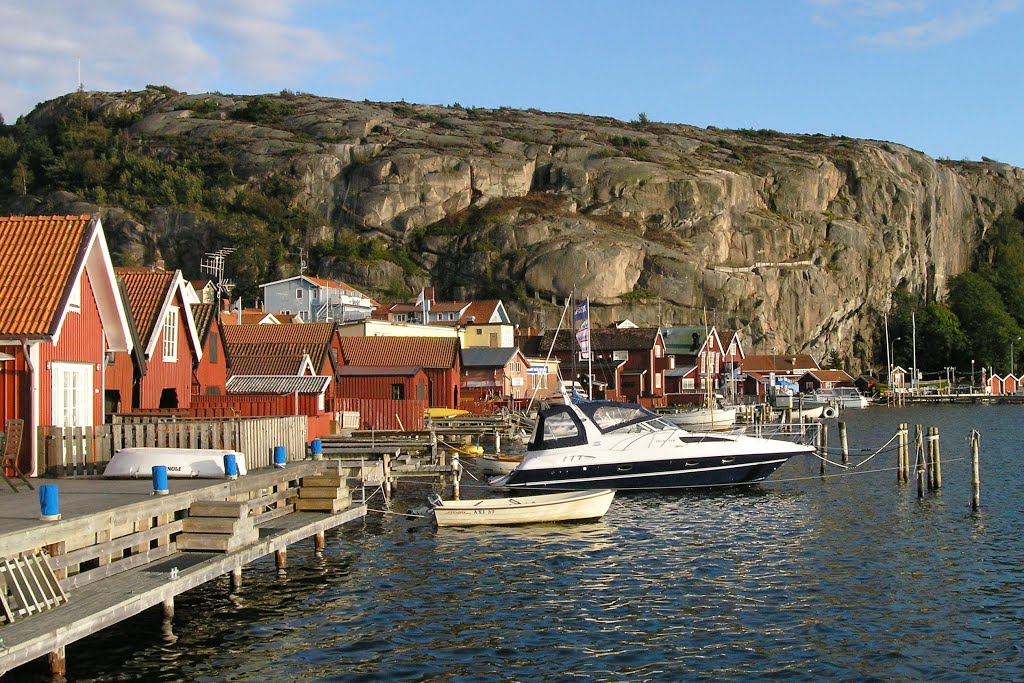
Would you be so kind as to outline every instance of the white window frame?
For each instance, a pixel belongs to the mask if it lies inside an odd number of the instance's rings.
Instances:
[[[54,426],[63,427],[90,426],[93,424],[93,365],[87,363],[55,362],[51,363],[52,383],[52,421]]]
[[[162,347],[164,361],[177,361],[179,308],[171,306],[168,310],[163,322]]]
[[[295,290],[295,299],[298,300],[302,300],[303,298],[303,291],[300,287]]]

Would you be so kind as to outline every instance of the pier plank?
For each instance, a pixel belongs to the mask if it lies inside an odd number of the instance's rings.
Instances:
[[[6,655],[0,659],[0,674],[66,646],[200,585],[295,543],[364,516],[367,507],[360,505],[335,514],[297,512],[274,519],[271,526],[261,528],[261,538],[253,544],[229,553],[169,553],[157,567],[149,563],[76,589],[69,597],[69,601],[55,608],[6,625],[1,630]],[[169,567],[178,562],[177,579],[169,580]]]

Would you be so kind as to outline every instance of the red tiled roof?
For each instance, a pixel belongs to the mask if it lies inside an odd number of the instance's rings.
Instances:
[[[0,217],[0,293],[0,335],[23,335],[28,336],[55,334],[59,316],[70,293],[71,280],[85,256],[86,238],[94,232],[95,219],[86,215],[76,216],[28,216]]]
[[[127,303],[143,346],[147,346],[151,339],[162,307],[170,288],[175,282],[175,272],[142,268],[116,268],[115,273],[124,283],[128,300]]]
[[[459,345],[457,338],[403,337],[385,337],[342,337],[342,353],[345,365],[383,367],[399,367],[418,366],[426,368],[452,368],[456,366]]]
[[[473,301],[465,311],[460,322],[468,323],[471,316],[476,324],[486,324],[494,314],[501,300],[491,300]]]
[[[236,325],[241,324],[246,325],[262,323],[260,322],[269,317],[271,320],[264,324],[276,324],[273,320],[281,321],[276,315],[257,309],[244,309],[241,315],[241,323],[239,323],[239,318],[238,311],[220,311],[221,320],[224,325]]]
[[[280,325],[250,324],[228,326],[224,328],[225,342],[232,360],[242,356],[263,356],[308,354],[315,368],[321,368],[335,332],[335,325],[332,321],[315,323]]]
[[[821,370],[812,370],[807,373],[811,375],[820,381],[825,382],[852,382],[854,378],[846,372],[841,370],[833,370],[823,369]]]

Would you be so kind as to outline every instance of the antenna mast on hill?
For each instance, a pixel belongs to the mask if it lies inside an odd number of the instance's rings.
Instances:
[[[305,257],[307,252],[301,247],[298,248],[299,266],[299,276],[304,275],[307,267],[307,262]]]
[[[205,254],[201,260],[200,267],[201,271],[209,273],[214,281],[219,295],[224,294],[230,297],[230,294],[235,284],[229,280],[224,278],[225,258],[236,250],[236,248],[223,248],[213,252],[209,252]]]

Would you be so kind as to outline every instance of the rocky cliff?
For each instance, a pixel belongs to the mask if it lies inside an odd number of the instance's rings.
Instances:
[[[409,245],[418,270],[382,260],[323,259],[319,274],[343,278],[358,286],[413,292],[433,283],[447,296],[473,297],[499,282],[523,324],[555,326],[559,302],[573,290],[593,300],[595,325],[627,317],[639,324],[700,324],[705,311],[721,327],[742,329],[748,352],[789,349],[822,356],[835,349],[857,371],[867,367],[877,324],[898,285],[939,298],[949,278],[968,268],[973,248],[997,215],[1024,200],[1024,171],[998,163],[939,161],[896,143],[758,130],[732,131],[676,125],[544,112],[344,101],[290,94],[272,122],[256,123],[236,117],[254,98],[147,91],[140,93],[86,94],[92,111],[135,116],[131,134],[171,148],[183,141],[229,154],[240,187],[281,175],[294,179],[288,202],[323,218],[289,248],[327,242],[343,231]],[[212,216],[167,206],[142,215],[106,210],[114,250],[124,262],[155,254],[196,277],[197,252],[210,247]],[[62,103],[43,104],[30,118],[44,122]],[[49,201],[69,205],[75,198],[62,194]]]

